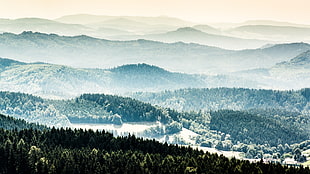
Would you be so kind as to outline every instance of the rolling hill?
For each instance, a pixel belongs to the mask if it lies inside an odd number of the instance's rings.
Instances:
[[[41,63],[25,63],[7,59],[0,59],[0,67],[1,72],[0,77],[0,90],[7,91],[23,92],[41,96],[45,98],[68,98],[75,97],[84,93],[97,93],[120,94],[129,92],[146,91],[155,91],[170,90],[182,88],[197,87],[217,87],[223,85],[229,87],[243,86],[246,87],[254,87],[258,84],[250,80],[246,81],[242,79],[223,75],[219,76],[213,76],[199,75],[170,72],[158,67],[145,64],[133,64],[125,65],[109,69],[90,69],[74,68],[66,66]]]
[[[301,53],[309,50],[310,45],[305,43],[279,44],[267,48],[236,51],[226,50],[214,47],[205,46],[196,44],[189,44],[180,42],[174,43],[165,43],[145,40],[123,41],[112,41],[84,36],[69,37],[52,34],[48,34],[28,32],[24,32],[17,35],[16,34],[6,33],[0,35],[0,57],[12,57],[20,61],[31,62],[37,61],[58,64],[87,68],[109,68],[125,64],[129,64],[144,63],[156,65],[172,71],[191,73],[207,73],[218,74],[257,68],[269,68],[280,62],[289,60]]]

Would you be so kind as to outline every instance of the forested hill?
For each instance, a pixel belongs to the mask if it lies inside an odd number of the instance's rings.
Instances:
[[[168,124],[174,121],[180,121],[180,119],[184,114],[167,108],[156,107],[151,105],[131,98],[112,95],[96,94],[85,94],[74,99],[62,100],[52,100],[44,99],[31,95],[20,93],[4,92],[0,92],[0,111],[5,114],[10,115],[16,118],[21,118],[26,120],[26,121],[43,124],[50,126],[54,126],[58,127],[63,126],[70,126],[70,122],[77,123],[106,123],[121,124],[124,122],[154,122],[159,121],[163,123]],[[193,116],[197,117],[199,115],[192,113]]]
[[[6,129],[9,130],[13,129],[17,130],[30,129],[37,129],[41,130],[46,129],[48,128],[45,126],[33,123],[28,123],[24,120],[20,119],[16,119],[12,117],[7,116],[0,114],[0,128]]]
[[[186,86],[194,87],[195,86],[200,87],[212,85],[216,84],[208,84],[206,79],[212,79],[215,83],[221,81],[217,77],[207,76],[203,76],[188,74],[183,73],[171,72],[159,67],[143,63],[141,64],[131,64],[119,66],[115,68],[109,69],[110,73],[110,77],[111,81],[110,88],[119,88],[119,91],[135,91],[133,90],[140,91],[158,91],[164,89],[172,89],[183,88]],[[229,80],[226,84],[232,83],[233,79]]]
[[[115,138],[110,133],[88,130],[54,129],[41,132],[36,130],[10,131],[0,130],[0,150],[1,154],[0,173],[6,174],[25,173],[39,173],[64,174],[73,173],[77,174],[92,173],[96,174],[103,173],[171,173],[227,173],[231,174],[250,173],[288,173],[292,174],[297,173],[301,174],[306,174],[310,173],[309,168],[283,166],[279,164],[250,163],[249,161],[241,161],[234,158],[230,159],[214,154],[205,153],[188,147],[173,145],[161,144],[153,140],[145,140],[132,136]]]
[[[211,115],[210,128],[212,130],[220,131],[230,135],[233,142],[235,145],[238,141],[247,144],[260,144],[262,145],[267,143],[275,147],[280,144],[288,143],[289,144],[298,143],[302,140],[307,140],[310,136],[308,132],[310,131],[309,126],[310,122],[310,118],[304,118],[297,115],[291,116],[292,113],[286,113],[282,115],[281,112],[277,112],[273,113],[270,109],[267,116],[261,111],[257,113],[226,110],[219,110],[221,111],[210,112]]]
[[[151,122],[160,121],[163,123],[170,123],[172,120],[179,121],[178,119],[182,114],[169,109],[159,108],[161,107],[155,107],[150,104],[146,103],[130,98],[111,95],[97,94],[84,94],[72,100],[60,101],[61,100],[50,101],[46,102],[53,106],[57,111],[67,116],[71,122],[78,123],[105,123],[122,124],[122,122]]]
[[[18,118],[26,120],[28,122],[44,124],[45,125],[58,127],[65,126],[69,126],[70,122],[66,116],[60,114],[53,106],[48,104],[45,99],[31,95],[22,93],[4,92],[0,92],[0,112],[6,115],[9,115],[15,118]]]
[[[110,69],[87,69],[75,68],[62,65],[58,65],[42,63],[28,63],[20,62],[9,59],[0,59],[0,69],[1,73],[0,84],[0,90],[5,91],[10,91],[27,93],[42,96],[46,98],[59,98],[64,99],[76,97],[84,93],[98,93],[121,94],[126,92],[141,91],[150,91],[173,90],[183,88],[217,87],[223,85],[229,87],[234,87],[240,85],[247,87],[256,87],[257,83],[250,80],[246,80],[225,75],[217,76],[213,76],[189,74],[180,73],[167,71],[159,67],[146,64],[129,64]]]
[[[210,89],[204,88],[206,89],[182,89],[174,91],[167,91],[156,93],[136,93],[131,95],[132,97],[142,101],[157,105],[176,109],[180,111],[183,110],[187,111],[196,110],[203,110],[207,111],[212,110],[228,109],[237,110],[260,109],[269,109],[267,108],[281,109],[291,111],[302,112],[309,115],[310,105],[310,88],[307,88],[295,91],[260,90],[256,89],[232,88],[214,88]]]

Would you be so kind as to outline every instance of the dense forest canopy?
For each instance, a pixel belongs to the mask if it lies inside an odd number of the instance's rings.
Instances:
[[[202,88],[204,89],[196,88],[190,88],[188,89],[181,89],[173,91],[167,91],[156,93],[139,92],[131,95],[133,98],[153,104],[173,108],[178,110],[191,111],[204,110],[206,111],[224,109],[240,110],[257,109],[267,109],[271,108],[278,109],[283,109],[289,111],[303,112],[309,114],[310,106],[310,88],[307,88],[299,90],[278,91],[278,90],[251,89],[239,88]]]
[[[119,137],[113,137],[111,133],[88,130],[76,129],[46,129],[42,131],[38,130],[33,126],[29,129],[18,130],[6,130],[0,127],[0,161],[0,173],[8,174],[21,173],[114,173],[214,173],[300,173],[310,173],[309,168],[283,166],[279,164],[252,163],[235,159],[231,159],[206,152],[195,150],[189,147],[174,145],[162,144],[153,140],[144,140],[135,136]],[[9,120],[14,124],[14,119]]]

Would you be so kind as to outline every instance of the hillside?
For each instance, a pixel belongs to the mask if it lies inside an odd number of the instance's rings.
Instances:
[[[39,123],[43,125],[59,127],[66,127],[71,125],[67,117],[58,113],[53,106],[49,105],[41,98],[26,94],[20,93],[4,92],[0,92],[0,112],[6,115],[10,115],[10,116],[18,119],[22,119],[28,122],[33,123]]]
[[[24,120],[20,119],[16,119],[12,117],[7,116],[0,114],[0,128],[8,130],[13,130],[13,129],[17,130],[32,129],[36,129],[40,130],[47,129],[47,127],[45,126],[40,125],[32,123],[28,123]]]
[[[292,123],[286,119],[282,120],[281,121],[281,117],[275,118],[268,116],[261,116],[261,114],[253,114],[250,112],[231,111],[227,110],[228,111],[223,111],[211,112],[210,129],[223,132],[230,135],[233,143],[242,142],[248,144],[263,144],[267,142],[272,146],[276,146],[280,144],[284,144],[286,143],[290,144],[300,142],[299,140],[303,139],[310,136],[306,132],[310,130],[302,128],[302,126],[298,124],[293,126],[291,125]],[[308,122],[310,119],[304,119]],[[282,132],[283,134],[278,133]],[[291,129],[287,129],[290,127]]]
[[[297,69],[299,68],[310,69],[310,50],[307,51],[297,56],[289,61],[283,62],[280,63],[275,66],[276,67],[293,68]]]
[[[0,70],[1,72],[5,70],[5,69],[15,65],[25,65],[26,63],[13,60],[12,59],[0,58]]]
[[[263,49],[259,49],[236,51],[232,51],[206,46],[196,44],[176,43],[164,43],[144,40],[126,41],[112,41],[83,36],[68,37],[51,34],[47,34],[28,32],[24,32],[18,35],[14,34],[6,33],[0,35],[0,57],[11,57],[23,62],[42,62],[66,65],[77,67],[98,68],[110,68],[124,64],[143,63],[155,65],[159,66],[171,71],[190,73],[213,73],[217,74],[257,68],[268,68],[280,62],[288,60],[305,51],[309,50],[310,46],[304,43],[282,44]],[[84,60],[87,56],[87,61]]]

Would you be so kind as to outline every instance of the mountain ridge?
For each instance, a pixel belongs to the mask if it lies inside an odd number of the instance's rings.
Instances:
[[[171,17],[163,16],[152,17],[134,16],[118,16],[100,15],[82,14],[78,14],[76,15],[69,15],[65,16],[55,19],[56,21],[65,22],[71,22],[73,19],[74,23],[86,24],[90,22],[91,20],[91,23],[104,21],[105,20],[116,18],[120,18],[135,19],[139,21],[139,19],[145,22],[146,21],[152,21],[152,23],[156,22],[156,20],[160,21],[160,19],[165,19],[168,21],[164,23],[162,22],[157,22],[157,24],[171,24],[172,21],[177,21],[178,23],[178,25],[185,25],[192,24],[192,22],[190,22],[180,19]],[[82,18],[86,19],[87,22],[77,22],[80,20],[77,18]]]
[[[253,49],[258,48],[268,43],[273,43],[270,41],[250,39],[243,39],[235,37],[220,35],[222,34],[209,33],[202,31],[194,27],[181,27],[174,30],[162,33],[154,34],[134,35],[122,36],[110,37],[113,39],[127,40],[140,39],[145,39],[152,40],[169,43],[179,42],[179,41],[187,43],[194,43],[203,45],[212,46],[218,47],[224,49],[238,50],[247,49]]]
[[[179,42],[173,43],[164,43],[156,41],[143,40],[121,41],[114,41],[96,38],[83,35],[77,36],[61,36],[54,34],[46,34],[35,32],[24,32],[20,34],[5,33],[0,35],[0,57],[12,57],[20,61],[29,62],[33,62],[37,61],[42,62],[67,65],[75,67],[100,68],[108,68],[117,66],[121,64],[131,64],[144,62],[144,63],[156,65],[172,71],[176,71],[188,73],[208,73],[219,74],[256,68],[268,68],[279,62],[286,61],[305,51],[310,49],[310,45],[305,43],[283,44],[276,45],[263,49],[255,49],[236,51],[228,50],[196,44]],[[88,58],[86,63],[85,57]]]

